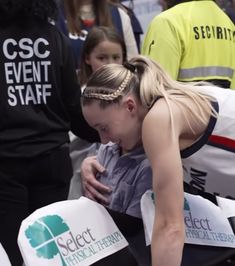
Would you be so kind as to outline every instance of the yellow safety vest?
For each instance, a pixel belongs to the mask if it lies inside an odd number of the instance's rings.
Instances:
[[[142,54],[148,56],[162,65],[163,68],[175,79],[182,81],[211,80],[217,79],[225,80],[231,83],[230,87],[235,89],[235,27],[233,23],[225,13],[211,0],[204,1],[192,1],[179,4],[161,13],[154,18],[150,24],[142,46]]]

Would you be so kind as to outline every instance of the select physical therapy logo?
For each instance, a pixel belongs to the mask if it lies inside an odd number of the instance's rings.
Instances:
[[[189,201],[185,198],[184,199],[184,216],[185,230],[186,238],[189,240],[204,240],[208,243],[217,242],[225,242],[234,243],[235,241],[235,236],[231,234],[227,234],[222,232],[216,228],[214,228],[214,226],[212,222],[212,218],[208,215],[208,216],[204,215],[203,218],[199,209],[197,212],[192,211],[190,205]]]
[[[201,218],[193,217],[193,216],[190,210],[190,206],[189,203],[185,197],[184,200],[184,210],[187,211],[187,214],[185,214],[184,221],[187,228],[191,229],[202,230],[200,229],[207,231],[212,231],[211,227],[210,226],[210,222],[208,218],[207,217],[203,218]]]
[[[114,233],[97,240],[93,231],[89,228],[75,234],[71,231],[69,227],[61,217],[57,215],[49,215],[40,218],[31,225],[25,230],[25,234],[31,246],[36,252],[37,257],[40,259],[45,259],[50,260],[55,259],[55,257],[59,255],[61,262],[61,266],[72,266],[79,265],[83,261],[84,261],[123,239],[122,234],[118,231]]]

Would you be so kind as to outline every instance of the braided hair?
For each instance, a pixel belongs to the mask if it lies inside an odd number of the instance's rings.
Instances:
[[[101,108],[104,108],[111,103],[116,103],[120,101],[124,95],[125,95],[129,92],[133,92],[139,100],[140,99],[139,95],[136,89],[139,85],[138,76],[135,67],[127,62],[122,65],[116,64],[111,64],[105,65],[98,69],[93,75],[97,77],[93,80],[91,77],[88,81],[87,86],[84,91],[82,95],[82,104],[86,105],[93,102],[93,100],[99,100]],[[106,71],[107,69],[107,72],[104,77],[103,75]],[[109,70],[111,70],[112,74]],[[102,85],[105,84],[105,86]]]
[[[123,65],[111,64],[105,65],[94,72],[88,81],[87,86],[82,95],[82,105],[87,105],[98,99],[101,108],[104,108],[113,103],[118,103],[123,97],[129,93],[132,93],[144,108],[150,109],[157,98],[164,98],[169,108],[171,116],[172,123],[173,125],[173,118],[171,105],[173,101],[182,109],[183,115],[187,112],[192,113],[193,118],[198,122],[207,123],[208,114],[217,117],[217,113],[212,104],[213,98],[202,91],[204,85],[208,86],[208,83],[203,82],[193,83],[184,83],[173,80],[162,68],[161,66],[149,58],[140,55],[133,58],[128,62]],[[193,110],[189,104],[181,100],[185,97],[191,99],[198,107],[197,111]]]

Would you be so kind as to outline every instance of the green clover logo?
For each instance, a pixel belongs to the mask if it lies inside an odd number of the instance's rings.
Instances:
[[[57,255],[59,254],[61,259],[62,263],[63,266],[67,266],[59,250],[55,241],[55,237],[59,236],[59,235],[69,231],[69,227],[68,226],[59,215],[49,215],[39,219],[31,225],[26,229],[25,234],[26,236],[29,240],[30,245],[36,250],[37,254],[38,257],[42,257],[46,259],[52,259]]]

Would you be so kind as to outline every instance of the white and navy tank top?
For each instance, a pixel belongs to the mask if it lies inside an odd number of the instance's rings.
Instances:
[[[211,118],[206,131],[193,145],[186,149],[181,151],[181,155],[184,173],[184,181],[197,189],[217,195],[230,198],[235,198],[235,91],[209,86],[201,87],[203,92],[214,97],[215,99],[214,106],[219,114],[218,118],[211,117]]]

